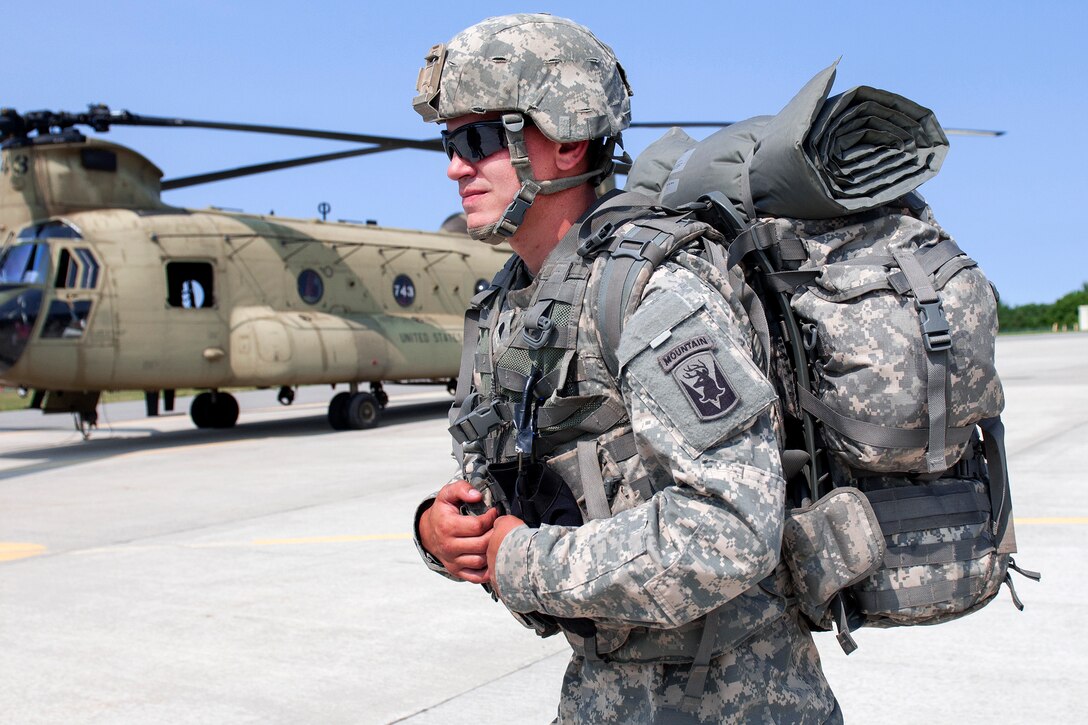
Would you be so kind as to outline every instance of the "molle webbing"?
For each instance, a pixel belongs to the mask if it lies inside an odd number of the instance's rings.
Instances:
[[[512,255],[497,274],[488,288],[475,295],[471,300],[465,315],[462,340],[462,350],[454,399],[449,413],[450,431],[455,440],[454,453],[459,463],[463,465],[464,455],[462,445],[466,440],[473,439],[471,429],[468,437],[461,431],[456,432],[458,418],[464,415],[465,404],[471,388],[472,374],[482,325],[481,316],[494,296],[498,295],[500,300],[506,295],[517,276],[519,271],[520,259]]]

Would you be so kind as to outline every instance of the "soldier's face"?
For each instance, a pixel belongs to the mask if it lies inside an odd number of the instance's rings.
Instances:
[[[483,227],[497,221],[520,189],[520,183],[510,162],[509,149],[503,148],[480,160],[466,159],[454,152],[447,168],[447,177],[457,182],[468,227]],[[542,161],[548,159],[547,146],[559,146],[548,139],[533,126],[527,125],[525,129],[525,141],[536,179],[554,178],[555,169],[539,167],[549,165]],[[481,121],[499,119],[500,113],[466,115],[447,122],[447,132],[452,133],[464,126]]]
[[[468,227],[483,227],[497,220],[512,200],[520,187],[516,173],[509,161],[509,151],[504,148],[479,161],[467,160],[454,153],[447,168],[447,176],[457,183]],[[478,115],[474,114],[450,120],[447,124],[447,131],[451,133],[468,124],[498,118],[498,114]]]

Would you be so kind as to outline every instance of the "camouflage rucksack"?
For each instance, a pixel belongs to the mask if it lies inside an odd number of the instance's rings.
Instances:
[[[824,220],[761,218],[745,227],[730,246],[729,264],[740,264],[765,303],[775,369],[787,426],[785,461],[792,468],[795,508],[787,519],[783,543],[805,614],[819,627],[827,628],[836,620],[841,645],[850,652],[855,646],[848,632],[860,625],[887,626],[940,623],[977,610],[993,598],[1015,564],[1009,556],[1016,551],[1000,412],[1005,401],[994,363],[998,297],[985,276],[933,219],[929,209],[915,193],[901,202],[860,214]]]
[[[675,128],[638,156],[626,188],[649,194],[665,206],[691,209],[724,234],[728,248],[725,271],[742,272],[757,296],[749,311],[769,350],[768,376],[778,385],[784,422],[783,463],[794,508],[786,517],[783,557],[791,568],[803,613],[821,630],[837,625],[840,643],[848,653],[856,647],[848,632],[862,625],[891,626],[940,623],[977,610],[994,597],[1011,568],[1035,579],[1039,575],[1018,569],[1009,556],[1016,550],[1000,414],[1005,400],[994,365],[997,293],[978,267],[939,226],[915,188],[938,172],[948,142],[930,111],[894,94],[864,86],[828,99],[835,66],[817,75],[778,115],[743,120],[698,143]]]

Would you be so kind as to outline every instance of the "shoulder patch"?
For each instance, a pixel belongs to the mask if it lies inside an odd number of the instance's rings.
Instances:
[[[727,414],[738,402],[737,394],[732,388],[713,354],[706,352],[684,358],[681,365],[675,367],[672,374],[675,381],[686,395],[698,417],[705,421],[713,420]]]
[[[745,429],[772,404],[776,397],[773,387],[740,344],[710,316],[707,309],[670,290],[647,300],[632,316],[627,329],[633,332],[626,341],[624,373],[632,390],[642,397],[661,420],[654,425],[663,425],[696,455]]]

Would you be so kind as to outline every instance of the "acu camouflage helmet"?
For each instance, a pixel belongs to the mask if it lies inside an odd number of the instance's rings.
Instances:
[[[500,113],[512,164],[522,186],[498,221],[467,229],[471,238],[495,244],[516,233],[538,194],[552,194],[586,183],[597,185],[614,171],[613,151],[620,142],[620,132],[630,124],[630,90],[623,71],[611,49],[596,38],[588,29],[571,21],[544,14],[517,14],[487,19],[459,33],[448,43],[431,47],[418,78],[414,108],[427,122],[442,122],[471,114]],[[593,169],[575,176],[544,180],[534,178],[523,135],[526,117],[548,138],[559,143],[605,139]]]
[[[425,67],[420,71],[414,107],[427,122],[443,122],[460,116],[493,112],[516,112],[526,115],[549,138],[560,143],[616,136],[630,124],[630,89],[623,70],[610,47],[600,41],[586,28],[570,20],[545,14],[516,14],[487,19],[457,34],[447,45],[435,45],[427,55]]]

